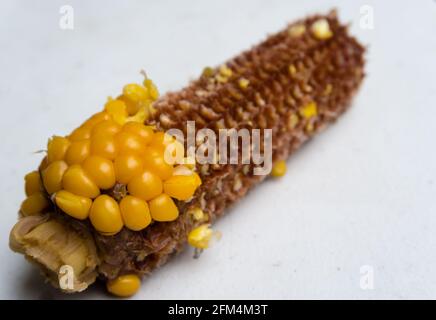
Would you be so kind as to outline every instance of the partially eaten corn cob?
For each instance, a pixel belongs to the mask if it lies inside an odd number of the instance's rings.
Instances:
[[[196,129],[249,128],[272,129],[274,176],[282,176],[286,169],[284,160],[307,140],[341,115],[347,108],[364,75],[364,49],[337,20],[337,15],[333,12],[326,16],[315,16],[299,21],[217,68],[205,68],[200,78],[181,91],[168,94],[159,99],[157,90],[151,80],[146,78],[143,85],[128,84],[118,98],[109,100],[103,111],[96,114],[66,137],[54,136],[48,143],[47,154],[38,171],[27,174],[25,191],[28,198],[23,202],[19,221],[11,232],[10,246],[38,264],[55,286],[59,285],[59,272],[63,265],[74,266],[74,287],[62,290],[69,292],[82,291],[99,276],[108,281],[108,290],[116,295],[127,296],[137,291],[139,278],[166,262],[174,253],[179,252],[187,241],[198,248],[205,249],[211,233],[209,226],[232,203],[245,195],[248,190],[266,177],[253,174],[254,164],[216,164],[211,165],[169,164],[163,158],[164,149],[170,144],[179,142],[165,136],[165,130],[176,128],[185,131],[186,121],[195,121]]]

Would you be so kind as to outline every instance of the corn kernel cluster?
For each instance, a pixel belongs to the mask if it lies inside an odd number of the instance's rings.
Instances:
[[[174,221],[180,214],[174,200],[186,201],[191,198],[201,183],[201,179],[191,166],[166,163],[164,155],[167,145],[179,143],[162,132],[156,132],[154,128],[143,124],[152,111],[152,104],[158,97],[158,92],[152,81],[147,78],[142,85],[130,83],[124,87],[122,95],[115,99],[109,99],[102,111],[95,114],[66,137],[54,136],[48,142],[47,155],[39,171],[30,172],[25,178],[25,189],[27,197],[20,208],[23,215],[34,215],[45,211],[51,205],[50,199],[55,203],[56,207],[72,217],[81,220],[89,219],[94,228],[103,235],[114,235],[124,227],[137,231],[143,230],[154,221]],[[121,185],[127,191],[120,197],[115,197],[112,191]]]

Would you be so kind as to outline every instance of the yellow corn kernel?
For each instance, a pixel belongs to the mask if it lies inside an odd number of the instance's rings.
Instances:
[[[291,37],[297,38],[301,36],[305,33],[306,29],[305,25],[303,24],[292,25],[288,30],[288,32]]]
[[[312,32],[315,37],[321,40],[325,40],[328,39],[333,36],[328,20],[324,19],[319,19],[312,24],[311,29]]]
[[[142,199],[147,201],[152,199],[156,197],[162,193],[163,188],[162,184],[162,180],[155,174],[149,171],[145,171],[139,176],[134,177],[128,184],[128,191],[131,195]]]
[[[92,200],[88,198],[76,195],[70,192],[64,190],[58,191],[55,196],[55,200],[56,204],[62,211],[71,216],[77,219],[82,220],[86,219],[89,215],[89,212],[92,204]]]
[[[136,134],[130,132],[122,131],[115,135],[115,140],[118,150],[119,154],[123,154],[132,152],[140,154],[144,152],[145,150],[146,144],[144,140],[139,136]]]
[[[119,206],[117,202],[111,197],[107,195],[101,195],[95,199],[91,207],[89,217],[92,224],[96,230],[105,235],[112,235],[117,233],[121,230],[123,226],[123,222]]]
[[[129,84],[123,87],[123,96],[132,101],[137,103],[140,102],[147,100],[149,97],[149,93],[147,89],[147,88],[137,84]]]
[[[54,136],[48,141],[47,150],[47,157],[48,163],[51,163],[55,161],[62,160],[63,160],[68,149],[70,145],[70,141],[66,138],[58,136]]]
[[[90,198],[95,198],[101,193],[97,185],[83,169],[80,165],[71,165],[66,171],[63,177],[62,182],[62,186],[65,190],[77,195]]]
[[[315,102],[311,102],[306,105],[302,107],[299,111],[300,115],[305,118],[308,119],[313,117],[317,115],[317,105]]]
[[[203,76],[207,78],[212,77],[214,74],[214,69],[211,67],[207,66],[203,69],[202,73],[202,77]]]
[[[126,103],[118,99],[114,100],[111,99],[106,103],[105,107],[105,111],[111,116],[114,121],[120,125],[122,125],[125,123],[128,116],[127,108]]]
[[[173,166],[167,163],[163,155],[158,151],[152,148],[148,148],[145,152],[144,161],[144,167],[159,176],[163,180],[170,178],[173,174]]]
[[[281,161],[278,161],[274,164],[272,169],[271,174],[274,177],[280,177],[284,176],[287,170],[286,163],[284,160],[279,160]]]
[[[225,65],[221,65],[219,69],[220,74],[224,77],[228,78],[232,76],[232,70]]]
[[[96,156],[90,156],[82,164],[83,168],[89,176],[98,187],[103,190],[112,188],[116,182],[114,165],[112,161],[109,160],[102,157]]]
[[[41,179],[40,174],[38,171],[34,171],[29,173],[25,176],[25,192],[26,196],[29,196],[35,193],[43,191],[43,185]]]
[[[128,275],[124,275],[117,278],[113,280],[107,281],[107,290],[112,294],[119,297],[128,297],[133,295],[139,290],[141,283],[140,279],[137,275],[132,274]]]
[[[91,142],[91,155],[101,156],[102,157],[111,160],[115,159],[115,158],[117,154],[117,148],[114,137],[111,135],[97,134],[92,137]]]
[[[198,207],[193,207],[195,208],[189,209],[188,214],[190,214],[196,222],[197,221],[202,221],[206,219],[207,217],[203,210],[202,209]]]
[[[101,111],[101,112],[96,113],[83,123],[81,127],[91,129],[91,131],[93,127],[99,123],[106,120],[110,120],[111,118],[111,116],[106,112],[105,111]]]
[[[204,224],[195,228],[189,233],[188,238],[188,243],[192,246],[199,249],[204,249],[208,248],[209,244],[209,242],[211,239],[213,234],[213,230],[210,228],[210,224]]]
[[[116,122],[117,121],[111,120],[105,120],[95,125],[92,130],[91,135],[93,136],[102,134],[103,135],[114,135],[119,132],[121,131],[121,125]]]
[[[152,141],[153,135],[153,129],[149,126],[145,126],[144,124],[136,122],[127,122],[123,127],[122,129],[123,131],[135,134],[142,138],[144,143],[147,145]]]
[[[92,128],[87,126],[81,126],[73,131],[68,137],[70,141],[75,141],[89,139],[91,136],[91,132]]]
[[[130,154],[126,154],[120,155],[114,159],[114,167],[115,171],[116,181],[123,184],[127,184],[136,176],[140,176],[144,170],[142,161],[140,156],[132,153]]]
[[[42,175],[43,184],[47,193],[52,194],[62,189],[62,181],[64,174],[68,168],[67,162],[62,161],[56,161],[51,163],[47,168],[43,170]]]
[[[238,83],[240,88],[244,89],[248,88],[250,81],[248,79],[242,78],[240,79],[239,79]]]
[[[42,192],[38,192],[33,194],[28,197],[22,202],[21,209],[21,213],[25,216],[36,215],[43,212],[43,211],[49,207],[50,203],[48,199],[46,197]]]
[[[158,99],[159,95],[159,92],[157,88],[154,83],[153,83],[151,79],[145,79],[143,83],[143,84],[148,90],[150,96],[153,101]]]
[[[79,164],[83,162],[90,154],[90,140],[80,140],[76,141],[73,141],[70,146],[66,154],[65,159],[68,165]]]
[[[197,188],[197,181],[194,175],[176,175],[171,177],[164,182],[163,189],[166,194],[173,198],[180,200],[187,200],[191,198],[195,192]]]
[[[150,212],[153,219],[154,220],[162,222],[176,220],[179,214],[178,209],[173,200],[167,195],[163,193],[149,202]]]
[[[147,202],[141,199],[131,196],[126,196],[121,200],[120,205],[120,209],[123,221],[126,227],[134,231],[139,231],[147,227],[151,222],[151,218],[149,208]]]

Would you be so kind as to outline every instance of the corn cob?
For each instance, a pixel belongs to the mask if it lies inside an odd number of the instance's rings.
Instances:
[[[157,90],[149,79],[145,79],[144,86],[128,85],[117,99],[109,101],[104,112],[95,115],[67,137],[53,137],[48,144],[48,154],[37,171],[26,176],[26,193],[28,197],[22,205],[20,220],[11,232],[10,246],[41,266],[42,270],[55,286],[59,285],[58,273],[61,265],[73,265],[75,275],[74,288],[62,290],[74,292],[83,290],[99,276],[108,281],[108,291],[121,296],[129,296],[139,287],[138,277],[149,273],[182,249],[187,241],[198,248],[205,248],[212,233],[209,227],[232,203],[244,196],[251,187],[263,180],[265,176],[253,174],[254,164],[204,164],[172,166],[149,156],[154,153],[159,158],[160,147],[165,145],[163,131],[176,128],[186,132],[186,121],[195,121],[196,129],[209,128],[217,132],[223,128],[247,128],[272,129],[273,176],[282,176],[286,169],[284,160],[310,138],[340,116],[348,107],[364,76],[364,48],[347,33],[347,28],[339,23],[334,11],[325,16],[313,16],[289,25],[285,30],[269,37],[259,45],[216,68],[205,68],[200,78],[179,92],[169,93],[156,101]],[[86,126],[92,123],[92,131]],[[174,172],[184,171],[181,176]]]

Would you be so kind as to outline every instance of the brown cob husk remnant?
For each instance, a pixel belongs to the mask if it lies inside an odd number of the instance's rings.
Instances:
[[[163,131],[173,128],[186,130],[186,120],[195,121],[196,129],[209,128],[217,131],[222,128],[272,129],[273,161],[285,159],[314,135],[336,120],[348,107],[364,76],[364,48],[352,37],[348,35],[347,28],[339,23],[336,13],[332,12],[326,16],[313,16],[295,23],[284,30],[269,37],[263,42],[226,63],[231,70],[231,76],[221,77],[219,67],[205,74],[180,91],[166,94],[155,103],[156,112],[148,122]],[[122,274],[132,273],[143,275],[162,265],[172,256],[184,247],[188,233],[202,222],[196,221],[189,212],[191,208],[201,208],[212,222],[222,215],[227,207],[242,197],[256,184],[266,177],[253,175],[253,165],[213,165],[196,166],[203,182],[190,202],[178,202],[180,216],[174,222],[154,223],[142,231],[136,232],[125,228],[114,236],[102,236],[88,224],[63,216],[60,220],[59,213],[52,214],[64,224],[79,224],[91,231],[97,249],[98,259],[97,272],[103,278],[112,279]],[[327,19],[333,36],[324,40],[317,39],[310,31],[311,25],[319,19]],[[300,115],[301,107],[314,102],[317,107],[317,115],[309,119]],[[304,26],[302,34],[293,32],[296,25]],[[240,79],[248,80],[248,87],[240,86]]]

